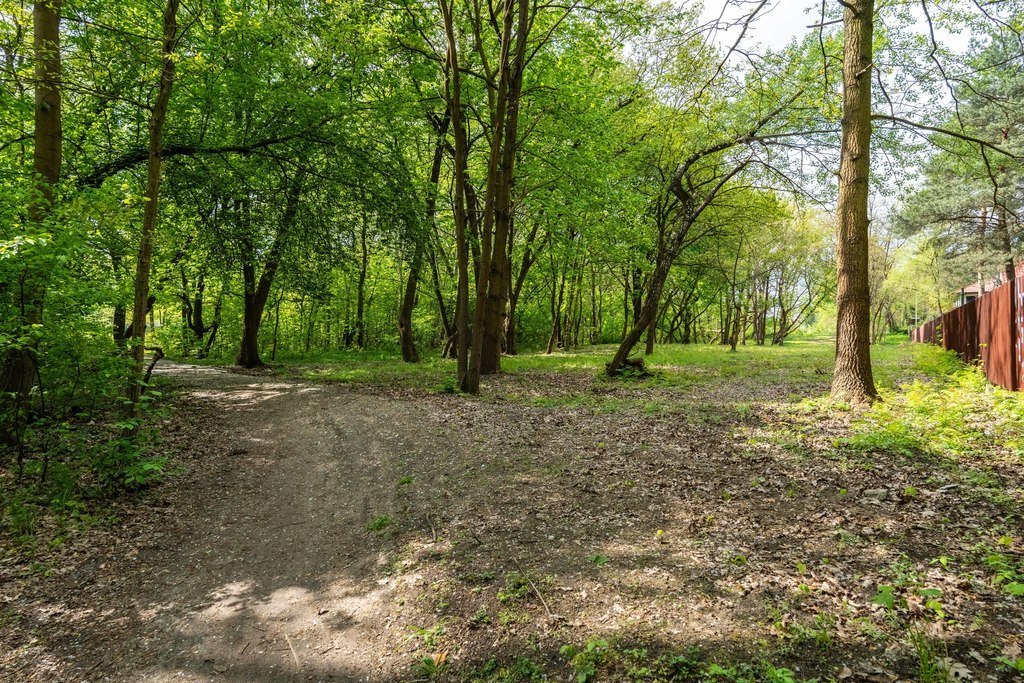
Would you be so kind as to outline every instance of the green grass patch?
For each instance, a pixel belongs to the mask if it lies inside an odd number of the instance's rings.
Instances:
[[[1024,405],[1017,394],[990,384],[979,367],[960,363],[954,352],[944,352],[934,346],[914,346],[914,368],[920,377],[895,389],[882,389],[882,400],[854,424],[854,434],[844,442],[858,451],[888,452],[909,457],[917,455],[959,462],[970,459],[989,462],[994,458],[1024,453]],[[999,484],[987,480],[983,474],[974,473],[977,483]]]

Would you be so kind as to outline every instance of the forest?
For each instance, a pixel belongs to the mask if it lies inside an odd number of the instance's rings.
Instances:
[[[734,681],[1005,681],[1024,674],[1024,400],[986,380],[984,363],[912,339],[916,328],[1017,279],[1024,231],[1024,2],[997,0],[0,0],[0,681]],[[1024,334],[1016,311],[1004,334]]]

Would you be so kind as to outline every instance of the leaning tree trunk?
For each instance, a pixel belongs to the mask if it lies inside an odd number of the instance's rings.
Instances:
[[[646,336],[645,355],[649,356],[653,354],[655,349],[657,326],[657,314],[651,318],[651,319],[648,325]]]
[[[143,223],[137,262],[132,323],[132,353],[133,359],[132,376],[129,384],[128,395],[131,415],[137,415],[143,386],[142,379],[145,350],[146,315],[148,311],[149,285],[158,209],[162,159],[161,153],[164,124],[174,81],[175,67],[174,52],[178,34],[177,15],[180,0],[168,0],[163,15],[162,66],[156,100],[151,113],[149,130],[146,200],[143,217]]]
[[[606,369],[608,375],[614,376],[620,373],[634,347],[645,333],[657,315],[659,303],[665,282],[667,278],[676,254],[676,250],[670,248],[661,251],[656,262],[655,268],[652,272],[647,294],[638,312],[638,319],[624,337],[611,361],[607,364]]]
[[[54,190],[59,180],[62,160],[60,24],[61,0],[39,0],[33,8],[33,41],[35,90],[33,170],[37,181],[36,189],[37,195],[29,206],[29,218],[33,224],[42,224],[49,217],[54,199]],[[28,346],[10,350],[5,359],[0,386],[0,392],[14,395],[13,422],[0,426],[0,440],[6,443],[13,443],[36,376],[35,350]],[[45,287],[40,278],[41,274],[26,269],[20,275],[15,288],[15,305],[19,312],[19,322],[27,327],[42,322],[42,301]]]
[[[844,17],[843,107],[841,156],[839,181],[837,269],[838,273],[836,354],[835,369],[831,392],[833,399],[857,403],[869,402],[877,398],[872,372],[870,354],[869,223],[868,207],[871,142],[871,90],[873,22],[874,0],[852,0],[846,6]]]

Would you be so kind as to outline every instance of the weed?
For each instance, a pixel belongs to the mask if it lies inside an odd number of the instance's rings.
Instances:
[[[918,661],[918,680],[922,683],[947,683],[950,679],[947,669],[943,665],[943,660],[946,656],[945,645],[941,641],[931,638],[921,630],[911,629],[908,633],[908,638],[917,655]]]
[[[605,661],[609,647],[608,640],[596,639],[589,639],[583,648],[577,648],[571,645],[562,646],[560,653],[569,659],[569,664],[575,674],[576,683],[586,683],[595,679],[598,667]]]
[[[530,582],[527,577],[517,572],[511,572],[506,574],[504,587],[497,592],[497,599],[502,603],[512,603],[522,601],[530,594],[531,590]]]
[[[431,627],[422,627],[410,626],[411,633],[410,638],[420,640],[423,647],[429,651],[435,650],[438,646],[441,638],[444,632],[444,623],[443,620]]]
[[[394,520],[390,517],[386,515],[377,515],[367,523],[365,527],[368,532],[375,533],[382,533],[394,524]]]
[[[485,606],[481,606],[468,620],[469,627],[479,627],[491,623],[492,620]]]

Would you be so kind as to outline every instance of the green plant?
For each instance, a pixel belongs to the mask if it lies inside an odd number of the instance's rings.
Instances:
[[[1024,658],[1020,658],[1012,659],[1004,656],[996,657],[996,661],[1000,666],[1000,667],[1019,674],[1024,674]]]
[[[598,667],[605,661],[609,647],[608,640],[594,638],[587,641],[584,647],[580,648],[570,645],[563,646],[560,650],[561,654],[569,659],[569,665],[575,674],[576,683],[585,683],[595,679]]]
[[[984,556],[983,562],[994,574],[992,581],[993,585],[1001,588],[1001,590],[1013,596],[1024,596],[1024,562],[1016,561],[1014,556],[1005,552],[990,552]]]
[[[413,665],[413,671],[417,678],[421,680],[434,680],[439,678],[444,672],[447,666],[446,657],[443,653],[435,655],[426,655],[417,658]]]
[[[894,593],[894,587],[889,585],[880,585],[876,594],[871,600],[872,603],[883,607],[887,610],[892,611],[896,609],[897,603]]]
[[[506,574],[504,586],[497,592],[497,599],[502,603],[510,603],[520,601],[524,599],[530,594],[531,590],[529,579],[524,575],[518,572],[511,572]]]
[[[793,623],[789,628],[789,632],[793,640],[794,645],[800,646],[807,645],[812,645],[820,649],[828,649],[833,643],[837,622],[835,617],[824,613],[818,613],[811,624]]]
[[[410,638],[419,639],[423,647],[429,651],[432,651],[436,649],[444,632],[444,622],[443,620],[430,627],[426,627],[408,626],[412,633]]]
[[[911,629],[908,633],[908,638],[917,655],[918,661],[918,680],[922,683],[948,683],[950,679],[948,671],[943,664],[943,660],[946,656],[945,646],[941,641],[931,638],[921,630]]]
[[[492,619],[485,606],[481,606],[468,620],[467,623],[472,627],[477,627],[491,623]]]
[[[365,527],[368,532],[375,533],[381,533],[390,527],[394,524],[394,520],[390,517],[386,515],[377,515],[366,524]]]
[[[917,593],[924,599],[924,608],[930,610],[940,619],[945,617],[945,613],[942,604],[939,599],[943,593],[940,589],[930,588],[920,588]]]

